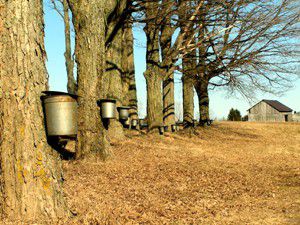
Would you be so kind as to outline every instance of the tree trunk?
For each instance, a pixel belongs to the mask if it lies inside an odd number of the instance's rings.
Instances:
[[[147,120],[149,128],[149,132],[150,131],[163,125],[163,109],[162,86],[162,77],[159,70],[157,65],[156,64],[151,62],[149,58],[148,58],[147,63],[147,68],[144,74],[146,80],[147,88]],[[156,51],[158,51],[158,44],[154,44],[152,41],[147,43],[147,55],[148,57],[155,52]],[[152,46],[156,45],[156,47]]]
[[[193,125],[194,115],[194,82],[196,77],[195,73],[196,63],[195,57],[196,59],[196,51],[193,51],[185,57],[184,57],[182,62],[183,70],[182,80],[183,98],[183,121],[187,127]]]
[[[96,0],[84,1],[69,0],[69,4],[73,14],[73,20],[76,36],[76,44],[75,51],[77,66],[78,94],[79,96],[78,101],[79,105],[78,112],[78,131],[76,151],[76,158],[82,157],[93,152],[98,152],[104,160],[111,155],[109,144],[107,138],[107,131],[104,126],[100,116],[99,109],[97,105],[97,101],[102,98],[106,97],[103,87],[105,85],[103,78],[105,67],[105,20],[106,16],[105,7],[105,2]]]
[[[163,115],[162,111],[163,107],[162,92],[162,79],[158,71],[152,71],[149,67],[146,72],[144,74],[146,79],[147,89],[147,120],[149,128],[149,132],[150,131],[163,125]]]
[[[65,42],[66,50],[64,54],[66,62],[67,77],[68,79],[67,87],[68,93],[73,94],[77,94],[77,85],[76,81],[74,77],[74,62],[72,58],[71,43],[71,38],[70,29],[71,31],[70,25],[69,10],[69,6],[67,0],[63,0],[64,19],[65,31]]]
[[[65,216],[69,213],[64,201],[62,187],[62,172],[60,155],[50,147],[47,142],[44,126],[43,111],[40,98],[41,92],[47,89],[47,74],[45,66],[44,31],[42,1],[36,0],[29,1],[25,0],[16,0],[12,1],[0,0],[0,107],[0,214],[12,220],[19,219],[24,221],[35,220],[53,219]]]
[[[124,46],[122,41],[124,21],[123,22],[121,16],[127,5],[125,0],[118,1],[113,0],[106,1],[106,7],[113,13],[109,15],[107,20],[108,22],[106,30],[106,70],[103,79],[106,84],[105,86],[106,90],[106,98],[116,99],[116,103],[117,107],[123,106],[125,96],[123,92],[122,75],[124,69],[122,67],[122,54]],[[117,119],[111,121],[108,130],[108,136],[110,139],[121,140],[125,138],[123,127],[117,116]],[[117,110],[115,115],[118,115]]]
[[[183,87],[182,85],[183,93],[183,122],[187,124],[192,124],[194,119],[194,92],[193,87],[194,89],[193,83],[193,79],[192,79],[185,75],[183,75],[182,80]]]
[[[129,114],[131,119],[138,119],[138,108],[137,93],[135,76],[134,59],[134,46],[133,48],[134,43],[133,41],[132,24],[129,22],[127,22],[126,25],[123,30],[123,45],[122,62],[124,71],[123,72],[123,92],[126,93],[125,102],[124,104],[130,106],[130,110]]]
[[[205,55],[207,51],[206,47],[203,43],[198,49],[199,58],[198,67],[198,76],[195,82],[195,88],[198,96],[199,104],[199,109],[200,117],[199,121],[200,125],[205,125],[206,123],[209,119],[209,98],[208,91],[209,79],[206,73],[207,68],[206,67]],[[200,11],[201,15],[200,17],[200,21],[202,24],[202,28],[199,32],[199,36],[200,40],[205,39],[205,24],[206,12],[202,8]]]
[[[147,119],[150,132],[151,131],[156,128],[163,125],[163,109],[162,86],[162,78],[160,66],[159,43],[159,31],[156,22],[153,18],[155,18],[158,14],[158,9],[159,5],[156,1],[152,2],[146,3],[146,25],[144,29],[147,39],[146,64],[146,70],[144,74],[146,80],[147,88]]]
[[[190,51],[183,57],[182,62],[182,82],[183,104],[183,117],[184,127],[187,128],[194,125],[194,83],[197,77],[197,69],[196,71],[197,63],[197,59],[198,57],[196,48],[195,50]],[[182,21],[180,25],[182,30],[186,30],[186,21],[190,21],[189,20],[193,12],[192,6],[186,2],[183,1],[182,11],[180,17]],[[196,44],[196,39],[190,35],[194,34],[192,31],[188,31],[189,33],[186,38],[192,38],[189,41],[191,45]],[[187,40],[184,40],[185,44]]]
[[[172,6],[173,2],[167,0],[163,0],[161,4],[162,12],[165,17],[160,28],[161,28],[160,44],[162,56],[162,64],[164,65],[162,69],[163,73],[163,111],[163,115],[164,125],[169,127],[173,124],[175,124],[175,112],[174,89],[174,84],[173,63],[168,53],[171,48],[172,37],[174,30],[171,23],[171,15],[169,11]]]
[[[189,76],[189,74],[185,72],[183,72],[182,81],[183,99],[183,122],[190,125],[193,123],[194,117],[194,89],[193,91],[194,85],[193,86],[194,81],[193,78]]]
[[[164,125],[169,127],[173,124],[175,124],[175,112],[174,93],[174,76],[172,72],[170,75],[169,71],[166,71],[166,76],[164,76],[163,87],[163,113]]]
[[[202,80],[197,80],[195,86],[195,87],[199,101],[200,120],[199,121],[200,125],[202,125],[206,124],[207,121],[210,120],[209,111],[209,101],[208,86],[209,82],[207,79],[203,78]]]

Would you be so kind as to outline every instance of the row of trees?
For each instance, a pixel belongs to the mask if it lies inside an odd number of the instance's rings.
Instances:
[[[150,132],[163,124],[170,125],[175,123],[174,106],[174,74],[175,70],[182,71],[184,120],[187,126],[191,124],[194,112],[193,101],[194,87],[199,98],[200,123],[209,119],[209,104],[208,87],[226,86],[249,97],[254,87],[269,91],[277,90],[276,85],[285,86],[296,72],[292,66],[296,63],[295,38],[299,31],[298,26],[299,14],[296,10],[297,1],[289,0],[274,1],[269,0],[259,1],[225,0],[206,1],[202,0],[149,0],[145,1],[107,0],[60,0],[51,2],[64,19],[66,39],[66,65],[68,77],[68,92],[78,94],[79,113],[76,146],[76,158],[82,158],[94,152],[105,158],[111,157],[110,138],[122,138],[124,134],[120,122],[114,121],[107,129],[101,121],[97,100],[103,98],[117,98],[117,105],[131,105],[131,117],[137,117],[137,103],[134,70],[132,24],[142,24],[147,38],[146,69],[144,74],[147,84],[147,117]],[[44,46],[43,6],[41,0],[0,0],[0,149],[0,214],[6,217],[16,219],[58,218],[70,214],[63,199],[62,184],[62,172],[59,152],[53,149],[47,144],[40,98],[41,92],[47,89],[47,74],[45,66],[46,53]],[[77,81],[74,75],[74,62],[71,51],[70,32],[73,23],[75,34],[75,60],[77,67]]]

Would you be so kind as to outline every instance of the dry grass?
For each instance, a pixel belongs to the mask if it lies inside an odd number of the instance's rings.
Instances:
[[[187,133],[171,134],[165,137],[140,135],[135,136],[131,133],[126,141],[114,144],[115,159],[105,163],[95,160],[89,160],[73,162],[64,162],[65,176],[66,180],[64,186],[68,203],[71,210],[78,215],[64,223],[69,224],[135,224],[139,223],[158,224],[300,224],[300,124],[292,124],[276,123],[268,124],[223,122],[206,129],[199,129],[197,135],[191,136]]]
[[[157,135],[143,135],[130,132],[126,141],[113,143],[115,158],[105,163],[94,158],[81,161],[64,161],[65,181],[64,186],[67,202],[71,210],[76,216],[55,223],[65,224],[193,224],[300,224],[300,123],[253,123],[223,122],[215,124],[211,128],[198,129],[196,135],[190,135],[190,132],[184,131],[162,137]],[[19,222],[0,221],[0,224],[27,224]],[[54,222],[44,221],[49,224],[55,224]]]

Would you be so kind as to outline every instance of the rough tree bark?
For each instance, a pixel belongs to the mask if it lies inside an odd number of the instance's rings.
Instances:
[[[185,57],[183,58],[182,63],[183,70],[182,81],[183,101],[183,122],[187,125],[189,126],[193,124],[194,116],[194,81],[195,77],[194,73],[194,69],[196,65],[196,62],[192,55],[196,54],[194,50],[193,53],[189,54]]]
[[[195,83],[195,87],[199,101],[200,120],[199,121],[200,125],[205,125],[208,120],[210,119],[209,110],[209,97],[208,90],[209,80],[205,78],[200,79],[202,80],[198,79]]]
[[[204,126],[209,119],[209,96],[208,94],[209,76],[205,73],[206,69],[206,63],[205,59],[206,51],[206,47],[203,43],[198,49],[199,54],[199,58],[197,75],[198,75],[197,79],[195,79],[195,88],[197,93],[199,105],[199,114],[200,112],[199,124]],[[201,9],[200,20],[202,24],[202,29],[200,29],[199,34],[199,38],[204,41],[205,35],[205,23],[206,13],[204,9]]]
[[[197,67],[197,53],[195,49],[190,51],[185,55],[183,56],[182,61],[182,82],[183,104],[183,117],[184,127],[188,127],[193,126],[194,121],[194,81],[197,76],[196,65]],[[182,15],[181,13],[180,17],[183,21],[179,24],[181,25],[181,30],[185,30],[185,21],[190,17],[191,13],[191,6],[187,3],[189,2],[183,2]],[[196,41],[194,37],[191,40],[191,44],[196,44]]]
[[[154,69],[149,66],[144,75],[146,79],[147,87],[147,119],[149,128],[149,132],[150,131],[163,125],[163,114],[162,109],[163,111],[162,90],[162,79],[160,75],[159,76],[159,71]]]
[[[163,83],[163,115],[164,125],[169,127],[173,124],[175,124],[175,112],[174,91],[174,82],[173,63],[171,58],[167,54],[170,50],[171,46],[172,36],[174,32],[174,29],[171,24],[171,13],[168,12],[172,6],[173,2],[168,0],[162,0],[162,10],[166,16],[164,16],[161,27],[160,44],[162,56],[162,62],[164,66],[162,69]]]
[[[123,93],[126,93],[125,97],[124,104],[130,106],[130,110],[129,114],[131,119],[138,119],[138,108],[137,93],[135,76],[134,57],[134,49],[133,45],[134,45],[133,39],[132,24],[129,20],[128,22],[127,20],[126,25],[123,29],[123,37],[122,39],[123,43],[122,62],[124,71],[123,72],[122,83],[123,81]]]
[[[77,66],[78,94],[79,96],[78,101],[79,105],[78,112],[78,131],[76,151],[76,158],[83,157],[93,152],[98,152],[104,160],[111,155],[110,147],[107,137],[107,131],[102,123],[99,111],[99,107],[97,107],[97,101],[105,96],[103,89],[103,76],[105,68],[105,18],[108,13],[105,7],[106,2],[95,0],[86,1],[88,0],[77,1],[75,0],[69,0],[69,4],[73,15],[73,21],[76,37],[76,44],[75,51]]]
[[[158,14],[158,1],[154,1],[152,2],[146,3],[145,11],[146,13],[146,25],[144,29],[147,39],[146,62],[146,70],[144,74],[146,80],[147,88],[147,118],[148,122],[149,130],[150,131],[158,127],[163,125],[163,109],[162,86],[162,78],[160,66],[159,45],[159,30],[157,27],[156,21],[155,19]]]
[[[66,216],[68,212],[64,201],[62,187],[62,172],[60,155],[48,145],[44,127],[43,112],[40,98],[41,92],[47,89],[47,74],[45,66],[44,31],[42,1],[38,0],[14,0],[10,1],[0,0],[0,116],[0,214],[8,219],[34,220],[41,220]]]
[[[169,127],[173,124],[175,124],[175,111],[174,92],[174,76],[173,71],[170,75],[168,71],[166,73],[169,75],[164,76],[163,85],[163,113],[164,125]]]
[[[65,29],[65,42],[66,50],[64,54],[66,62],[67,78],[68,78],[67,87],[68,93],[73,94],[77,94],[77,83],[74,77],[74,62],[72,57],[71,44],[71,33],[69,13],[69,6],[67,0],[63,0],[64,21]]]
[[[105,73],[103,79],[106,84],[105,87],[106,98],[111,98],[116,99],[116,103],[117,107],[124,105],[124,100],[125,96],[123,92],[122,77],[123,70],[122,63],[122,52],[124,47],[122,42],[123,32],[124,21],[123,14],[127,4],[126,0],[117,1],[113,0],[106,1],[106,6],[112,13],[108,15],[106,31],[106,68]],[[117,119],[111,121],[108,130],[108,136],[110,139],[121,140],[125,138],[122,125],[117,116]],[[115,115],[118,115],[117,111]]]

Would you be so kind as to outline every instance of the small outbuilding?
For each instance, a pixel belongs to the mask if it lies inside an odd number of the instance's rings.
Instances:
[[[248,119],[249,121],[268,122],[285,122],[292,121],[293,119],[293,110],[285,105],[276,100],[263,100],[258,103],[249,109],[248,110]]]
[[[295,112],[293,116],[293,122],[300,122],[300,112]]]

